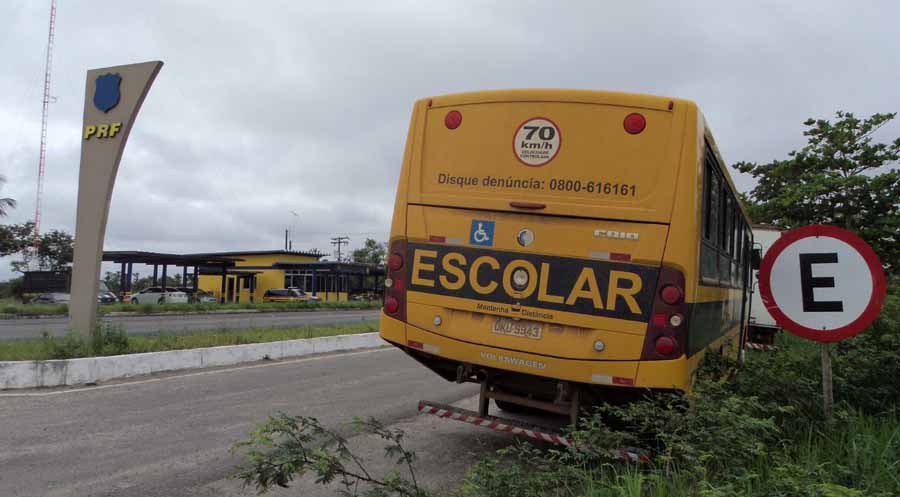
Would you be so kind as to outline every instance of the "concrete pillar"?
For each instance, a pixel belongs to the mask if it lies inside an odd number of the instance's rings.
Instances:
[[[165,303],[167,301],[166,296],[166,291],[167,285],[166,287],[167,279],[167,264],[163,264],[162,268],[162,280],[163,298]]]
[[[83,121],[79,134],[81,149],[77,196],[75,236],[68,329],[87,337],[95,331],[97,316],[97,299],[104,238],[115,179],[128,137],[144,99],[163,62],[154,62],[90,69],[86,75]]]
[[[223,264],[221,271],[221,294],[220,303],[224,304],[226,296],[226,285],[227,269]]]
[[[126,264],[121,262],[120,277],[120,281],[119,290],[120,298],[124,298],[124,295],[127,290],[127,286],[126,281],[127,275]]]
[[[127,292],[131,292],[133,288],[132,274],[133,276],[133,263],[128,263],[127,266]]]

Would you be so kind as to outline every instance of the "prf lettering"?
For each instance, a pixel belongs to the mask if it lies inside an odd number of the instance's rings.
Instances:
[[[440,257],[435,250],[415,249],[410,281],[415,285],[429,287],[439,286],[449,290],[459,290],[466,286],[481,295],[489,295],[499,288],[511,298],[526,299],[535,294],[538,301],[554,304],[574,305],[582,299],[587,300],[597,310],[615,311],[618,305],[623,304],[629,312],[640,315],[642,312],[635,296],[642,290],[642,281],[639,275],[628,271],[610,270],[607,279],[607,295],[602,295],[595,270],[590,267],[583,267],[568,292],[562,295],[551,294],[548,288],[552,275],[551,263],[541,262],[537,268],[532,262],[516,258],[503,267],[497,259],[489,255],[481,255],[469,262],[463,253],[449,252]],[[511,286],[511,274],[520,267],[529,274],[528,285],[519,292]],[[437,265],[443,270],[435,279]]]
[[[122,122],[115,122],[107,124],[91,125],[86,125],[84,129],[83,137],[84,141],[93,138],[101,139],[106,138],[114,138],[120,130],[122,126]]]

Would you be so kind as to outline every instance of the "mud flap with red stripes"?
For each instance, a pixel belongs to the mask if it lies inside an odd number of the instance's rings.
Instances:
[[[516,420],[491,416],[481,417],[475,412],[439,403],[422,400],[418,403],[418,413],[433,415],[438,417],[452,419],[495,430],[568,447],[573,445],[572,439],[555,432],[550,428],[527,424]],[[610,456],[617,459],[635,462],[648,462],[649,458],[644,450],[632,448],[609,449]]]

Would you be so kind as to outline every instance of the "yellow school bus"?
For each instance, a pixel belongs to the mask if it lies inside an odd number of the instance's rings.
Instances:
[[[482,384],[481,414],[486,414],[488,397],[508,411],[523,406],[569,413],[594,402],[628,400],[649,389],[689,391],[700,357],[711,348],[741,350],[745,330],[749,252],[752,240],[749,222],[704,117],[693,101],[628,93],[552,89],[491,91],[446,95],[415,102],[400,175],[390,235],[385,300],[380,323],[380,336],[448,380]]]

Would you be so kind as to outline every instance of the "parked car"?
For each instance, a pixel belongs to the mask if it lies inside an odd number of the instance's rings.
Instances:
[[[291,288],[287,289],[270,289],[265,292],[263,298],[263,302],[295,302],[316,301],[320,300],[318,296],[313,296],[308,294],[302,290]]]
[[[98,303],[106,304],[110,304],[117,303],[118,299],[116,295],[111,292],[101,290],[98,294]]]
[[[148,303],[152,304],[175,303],[188,303],[188,294],[171,287],[162,288],[157,286],[146,288],[131,296],[131,303],[135,304]]]
[[[195,291],[192,287],[177,287],[176,290],[183,292],[188,296],[188,301],[192,303],[217,303],[217,299],[212,293],[199,289]]]
[[[29,302],[32,304],[68,304],[70,301],[70,293],[54,292],[40,294]]]

